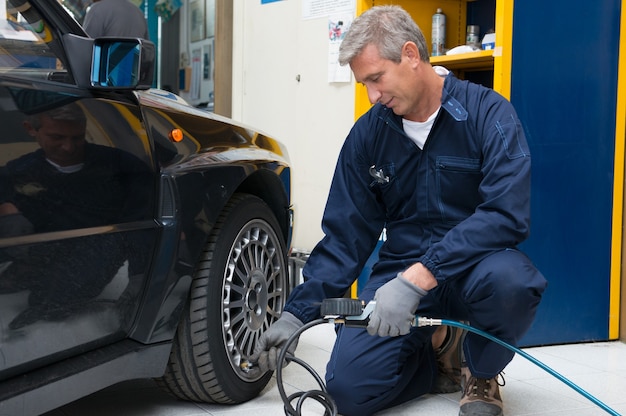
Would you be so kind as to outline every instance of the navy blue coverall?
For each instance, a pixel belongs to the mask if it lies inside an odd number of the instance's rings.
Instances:
[[[359,275],[385,226],[387,237],[360,297],[367,301],[373,298],[376,289],[416,262],[422,262],[439,282],[421,301],[417,313],[422,316],[468,321],[472,325],[514,345],[529,330],[546,284],[545,279],[526,256],[515,248],[529,236],[530,154],[520,122],[512,105],[493,90],[449,76],[445,79],[440,110],[422,151],[403,131],[401,118],[381,104],[376,104],[355,123],[340,152],[322,222],[325,237],[314,248],[303,270],[305,282],[294,290],[284,309],[306,323],[319,317],[319,302],[325,298],[342,297]],[[381,338],[369,335],[365,329],[339,327],[334,349],[327,367],[327,386],[343,415],[367,415],[428,393],[438,374],[431,339],[434,328],[413,328],[407,336]],[[473,376],[491,379],[500,372],[513,357],[513,352],[470,332],[464,344],[465,357]]]

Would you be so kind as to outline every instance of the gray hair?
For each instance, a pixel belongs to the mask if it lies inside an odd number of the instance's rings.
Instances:
[[[83,111],[79,105],[75,103],[71,103],[66,105],[49,110],[40,113],[29,115],[26,119],[36,131],[42,126],[41,117],[45,116],[57,121],[68,121],[82,124],[86,124],[86,117]]]
[[[350,26],[340,46],[339,53],[339,65],[349,64],[354,58],[360,54],[365,47],[371,44],[376,45],[381,57],[397,63],[401,61],[402,48],[407,41],[416,43],[422,62],[429,62],[429,54],[426,41],[422,31],[407,12],[399,6],[376,6],[369,9],[356,18]]]

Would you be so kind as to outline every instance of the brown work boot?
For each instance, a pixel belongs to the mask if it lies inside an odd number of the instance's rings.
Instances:
[[[435,350],[438,370],[437,378],[431,392],[436,394],[457,392],[461,390],[460,380],[461,376],[462,347],[464,336],[466,331],[453,326],[443,326],[440,328],[447,328],[447,334],[441,346]]]
[[[459,416],[503,416],[503,404],[498,386],[504,386],[504,377],[499,377],[503,380],[501,385],[498,381],[499,375],[490,379],[482,379],[474,377],[470,372],[469,368],[464,365],[461,369],[461,383],[463,387],[463,394],[460,401],[460,409]]]

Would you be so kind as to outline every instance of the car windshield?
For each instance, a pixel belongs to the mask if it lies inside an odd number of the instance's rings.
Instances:
[[[66,72],[62,62],[51,47],[54,35],[46,23],[29,3],[23,0],[0,1],[0,73],[8,73],[12,74],[19,73],[20,78],[24,76],[45,79],[63,81],[66,77]]]

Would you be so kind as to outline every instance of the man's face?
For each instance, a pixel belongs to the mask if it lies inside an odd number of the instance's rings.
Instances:
[[[41,126],[37,131],[28,122],[26,127],[30,135],[36,138],[37,142],[43,150],[49,160],[63,167],[75,165],[83,162],[84,158],[85,138],[85,126],[82,122],[59,120],[54,120],[47,116],[40,116]]]
[[[350,63],[351,68],[355,76],[356,81],[364,85],[367,89],[369,101],[373,104],[379,102],[391,109],[395,114],[403,116],[414,111],[416,103],[416,94],[418,90],[415,84],[415,72],[416,58],[419,62],[419,56],[415,57],[403,50],[401,62],[397,63],[381,57],[376,46],[371,44],[363,49]]]

